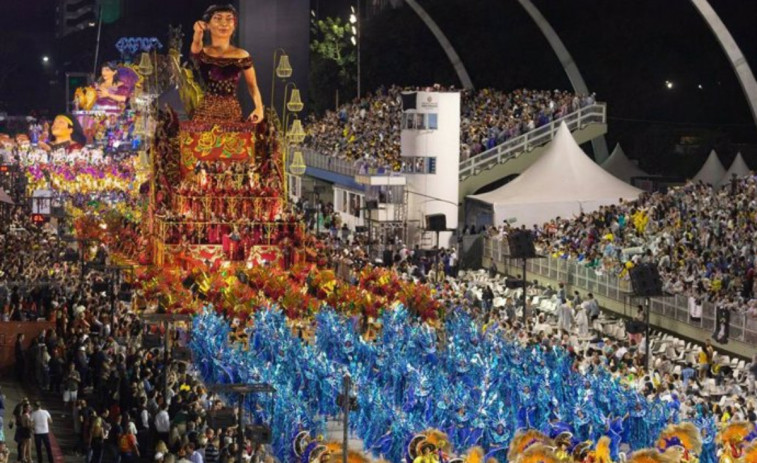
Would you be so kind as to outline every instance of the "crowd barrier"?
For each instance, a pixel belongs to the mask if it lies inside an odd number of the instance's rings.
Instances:
[[[607,298],[628,307],[628,312],[623,315],[632,315],[635,311],[634,307],[644,302],[639,298],[634,298],[630,282],[615,275],[599,273],[579,262],[547,256],[540,258],[527,260],[527,272],[538,275],[554,281],[563,282],[571,288],[586,292],[591,292],[595,295]],[[650,301],[651,313],[692,326],[709,333],[715,330],[716,306],[708,301],[703,302],[701,319],[692,319],[689,313],[688,296],[673,295],[668,297],[654,298]],[[729,340],[742,342],[752,346],[757,346],[757,318],[749,317],[744,313],[732,312],[730,319]],[[511,267],[516,270],[522,268],[521,261],[509,263],[506,243],[500,239],[486,237],[484,245],[484,259],[491,259],[498,264],[499,268]]]
[[[24,341],[23,343],[25,351],[31,344],[32,340],[45,330],[55,329],[55,322],[41,321],[37,322],[32,321],[28,322],[0,322],[0,371],[7,372],[15,363],[15,345],[17,334],[24,334]]]

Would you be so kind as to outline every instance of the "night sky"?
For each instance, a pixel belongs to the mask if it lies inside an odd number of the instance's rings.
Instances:
[[[570,50],[589,88],[597,94],[599,100],[608,102],[610,119],[609,143],[620,140],[629,153],[656,149],[648,144],[650,131],[710,131],[730,144],[757,143],[757,131],[740,87],[722,49],[692,4],[686,0],[534,0]],[[420,0],[451,39],[478,87],[491,86],[506,90],[519,86],[538,88],[569,88],[568,80],[544,38],[516,0]],[[16,115],[36,111],[59,112],[63,107],[63,76],[66,71],[92,71],[96,30],[92,29],[55,40],[55,0],[0,0],[0,109]],[[400,19],[383,20],[371,19],[365,27],[365,66],[378,65],[397,50],[397,60],[433,61],[433,74],[414,73],[419,82],[408,82],[406,75],[372,73],[377,82],[368,79],[369,86],[394,83],[426,85],[435,81],[454,84],[454,75],[444,60],[443,54],[420,22],[408,19],[408,30],[392,30]],[[103,28],[101,60],[117,58],[114,42],[121,36],[156,36],[164,40],[167,23],[182,23],[188,34],[192,23],[210,2],[193,0],[121,0],[124,5],[122,20]],[[752,26],[757,15],[757,1],[710,0],[741,48],[754,72],[757,68],[757,28]],[[351,2],[339,0],[312,0],[311,5],[321,16],[347,14]],[[412,36],[419,48],[407,47],[401,41]],[[747,162],[757,165],[757,158],[748,158]],[[665,81],[673,82],[673,89],[666,88]]]

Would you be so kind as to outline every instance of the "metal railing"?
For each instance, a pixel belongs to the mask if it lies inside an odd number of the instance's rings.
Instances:
[[[632,290],[629,282],[611,274],[601,274],[579,262],[551,257],[529,260],[526,267],[527,271],[552,280],[563,281],[575,288],[614,300],[628,307],[628,312],[623,315],[632,315],[635,310],[629,299]],[[671,297],[655,299],[651,301],[652,313],[710,332],[714,331],[716,323],[716,306],[706,300],[702,305],[702,314],[700,320],[692,320],[689,314],[688,297],[683,295],[676,295]],[[744,342],[752,345],[757,344],[757,318],[749,317],[745,313],[731,312],[729,331],[729,339]],[[499,264],[509,266],[505,242],[496,238],[486,238],[484,246],[484,258],[490,258]],[[519,268],[520,264],[512,266]]]
[[[460,163],[459,177],[460,181],[498,164],[503,163],[537,147],[549,143],[554,137],[561,123],[565,122],[571,132],[585,128],[589,124],[599,123],[606,124],[606,103],[594,103],[538,128],[508,140],[489,150],[475,155]]]
[[[459,175],[461,181],[470,176],[504,162],[536,147],[549,143],[554,137],[561,122],[565,121],[571,132],[585,128],[588,124],[601,123],[606,123],[606,103],[594,103],[553,121],[548,124],[506,141],[491,149],[473,156],[465,161],[461,161]],[[304,163],[309,167],[317,168],[349,176],[362,175],[382,175],[392,171],[390,167],[370,166],[367,161],[344,159],[322,154],[310,148],[303,148]]]
[[[363,175],[384,175],[397,173],[388,166],[378,166],[370,165],[368,161],[360,160],[349,160],[321,154],[310,148],[303,148],[303,156],[306,166],[326,170],[332,172],[350,176]]]

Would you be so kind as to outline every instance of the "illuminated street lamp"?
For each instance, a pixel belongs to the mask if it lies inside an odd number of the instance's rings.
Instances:
[[[356,46],[357,83],[357,93],[358,99],[361,95],[361,52],[360,39],[361,33],[360,26],[360,0],[357,0],[357,7],[351,7],[351,13],[349,19],[351,25],[351,36],[350,40],[354,47]]]

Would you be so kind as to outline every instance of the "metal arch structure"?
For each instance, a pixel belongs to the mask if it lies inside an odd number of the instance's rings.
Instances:
[[[420,18],[432,33],[440,44],[455,70],[463,88],[470,90],[474,88],[472,81],[459,56],[446,36],[429,14],[424,10],[416,0],[404,0]]]
[[[534,4],[529,0],[517,0],[526,11],[539,28],[557,56],[575,92],[586,94],[590,93],[586,84],[574,60],[561,40],[556,32]],[[592,144],[595,156],[595,160],[599,165],[609,157],[608,146],[603,135],[592,140]]]
[[[694,5],[715,35],[726,54],[735,72],[743,91],[756,125],[757,125],[757,82],[753,73],[741,50],[723,22],[707,0],[691,0]]]

